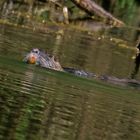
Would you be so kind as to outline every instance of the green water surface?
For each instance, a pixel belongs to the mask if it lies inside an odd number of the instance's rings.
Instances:
[[[40,33],[36,33],[30,30],[14,28],[4,26],[1,30],[0,39],[0,140],[140,140],[140,89],[131,86],[125,87],[110,84],[100,81],[78,77],[67,73],[50,70],[31,65],[26,64],[22,61],[27,52],[32,48],[36,47],[47,51],[52,54],[58,55],[62,65],[70,67],[82,68],[82,69],[99,74],[106,74],[121,77],[129,77],[133,68],[133,61],[131,57],[133,53],[133,49],[120,48],[113,43],[107,40],[100,41],[95,37],[85,34],[79,33],[72,31],[66,31],[64,36],[53,33],[46,34]],[[139,79],[139,74],[137,78]]]

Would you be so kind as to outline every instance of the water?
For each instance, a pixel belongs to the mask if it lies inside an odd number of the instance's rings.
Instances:
[[[45,34],[41,32],[34,32],[25,28],[11,27],[1,25],[0,38],[0,139],[3,140],[81,140],[108,140],[112,139],[123,140],[121,139],[131,140],[140,139],[140,101],[139,89],[132,87],[123,87],[105,83],[104,82],[77,77],[63,72],[58,72],[30,65],[24,64],[22,60],[24,56],[31,48],[35,47],[40,48],[58,56],[62,65],[68,67],[74,67],[84,69],[99,74],[105,74],[124,78],[129,77],[133,68],[133,61],[131,58],[134,53],[133,49],[128,48],[117,45],[108,38],[100,39],[98,35],[93,36],[85,32],[81,32],[69,29],[61,30],[58,32]],[[139,80],[139,75],[137,77]]]

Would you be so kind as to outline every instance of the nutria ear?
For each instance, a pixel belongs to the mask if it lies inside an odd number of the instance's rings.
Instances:
[[[56,62],[59,62],[59,60],[58,56],[55,56],[54,59]]]
[[[55,57],[53,56],[50,57],[54,60],[55,60]]]
[[[53,61],[57,61],[57,60],[55,56],[51,56],[51,58]]]

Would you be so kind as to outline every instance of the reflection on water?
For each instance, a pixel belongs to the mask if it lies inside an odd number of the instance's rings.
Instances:
[[[0,44],[0,50],[3,54],[10,55],[13,57],[22,59],[26,53],[30,51],[33,48],[39,48],[45,50],[49,53],[55,55],[60,59],[60,63],[65,67],[72,67],[80,69],[83,69],[87,71],[96,73],[100,75],[100,74],[111,75],[122,78],[130,77],[134,64],[132,58],[132,57],[135,53],[135,51],[131,49],[125,49],[128,47],[134,48],[135,47],[130,44],[123,44],[123,42],[119,42],[115,43],[111,38],[105,38],[105,36],[100,37],[88,34],[88,32],[84,32],[81,34],[80,32],[73,30],[64,30],[54,33],[48,34],[44,34],[40,32],[36,34],[31,31],[23,29],[18,29],[19,31],[17,32],[17,28],[14,28],[2,27],[1,31]],[[140,78],[140,74],[138,74],[137,78],[139,79]]]
[[[62,72],[57,72],[25,64],[22,61],[23,57],[31,48],[36,47],[43,49],[45,49],[51,53],[57,54],[60,58],[61,63],[65,66],[76,67],[88,70],[100,74],[110,74],[122,77],[128,76],[131,72],[133,63],[130,57],[133,53],[133,50],[124,48],[118,48],[113,43],[109,44],[109,42],[103,41],[97,41],[95,37],[86,36],[83,34],[73,33],[73,31],[66,32],[65,36],[61,35],[58,39],[57,34],[46,34],[38,33],[38,36],[30,31],[26,31],[21,29],[18,30],[13,28],[8,28],[0,32],[0,39],[0,116],[0,139],[5,140],[27,140],[25,139],[34,140],[103,140],[101,139],[110,140],[115,139],[120,140],[124,139],[129,140],[136,139],[140,139],[140,105],[139,101],[140,99],[139,90],[128,88],[118,87],[81,78],[76,77]]]

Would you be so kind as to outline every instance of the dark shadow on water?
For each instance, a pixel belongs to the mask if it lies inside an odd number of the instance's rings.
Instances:
[[[135,66],[133,72],[132,71],[131,78],[134,79],[135,79],[137,74],[138,74],[140,65],[140,42],[139,42],[137,47],[139,51],[137,55],[136,54],[135,62]]]

